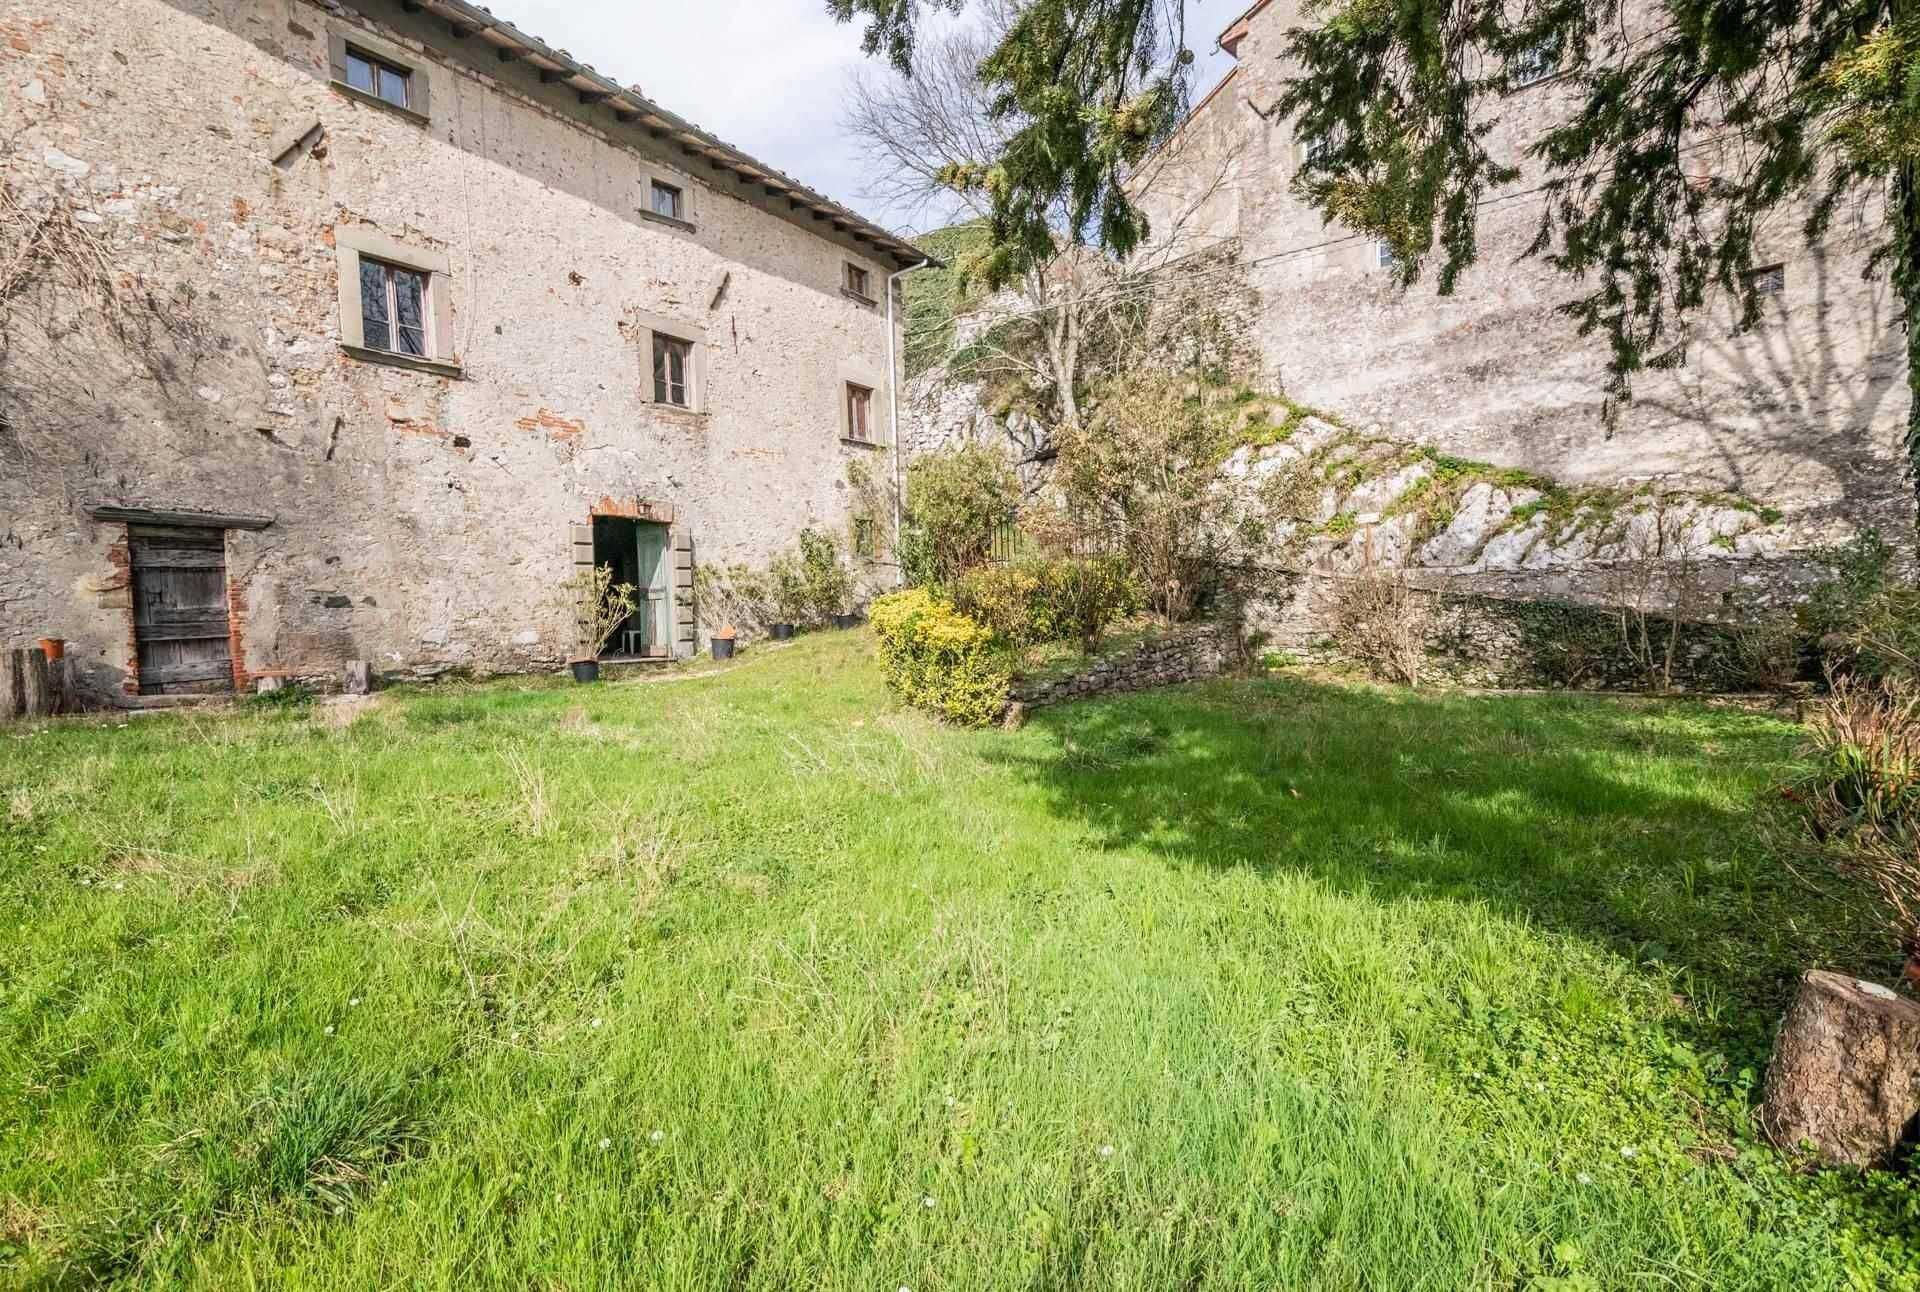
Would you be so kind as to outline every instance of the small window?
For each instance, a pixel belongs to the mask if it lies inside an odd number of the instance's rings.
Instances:
[[[1382,269],[1393,269],[1398,267],[1398,262],[1393,250],[1391,243],[1385,240],[1380,240],[1375,245],[1376,267]]]
[[[865,298],[871,298],[870,285],[870,275],[869,270],[849,262],[845,266],[845,287],[850,293]]]
[[[876,555],[875,531],[874,520],[869,516],[858,516],[853,519],[853,552],[856,557],[871,558]]]
[[[1776,297],[1784,295],[1786,285],[1784,264],[1776,264],[1748,271],[1746,275],[1746,282],[1751,291],[1758,297]]]
[[[427,330],[429,277],[423,272],[363,257],[359,261],[363,343],[366,348],[423,358],[430,353]]]
[[[400,108],[412,108],[411,79],[410,71],[371,56],[350,46],[345,53],[346,83],[353,88]]]
[[[850,439],[872,442],[871,404],[873,391],[869,388],[849,383],[846,388],[847,410],[847,434]]]
[[[653,214],[675,220],[685,220],[684,209],[683,190],[676,186],[653,180],[651,182],[650,201]]]
[[[689,375],[692,345],[689,341],[655,332],[653,339],[654,402],[685,408],[691,407]]]
[[[1509,77],[1513,88],[1522,88],[1550,78],[1559,71],[1557,50],[1549,39],[1516,53],[1509,62]]]
[[[1313,162],[1325,156],[1330,151],[1331,143],[1327,135],[1318,134],[1307,137],[1304,143],[1304,161]]]

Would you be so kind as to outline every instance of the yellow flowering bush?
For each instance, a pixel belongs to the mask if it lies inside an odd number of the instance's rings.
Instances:
[[[911,588],[876,599],[869,608],[869,619],[879,641],[878,656],[884,678],[893,692],[908,704],[928,710],[955,724],[978,727],[994,723],[1005,709],[1011,670],[1011,657],[989,628],[963,615],[925,588]]]

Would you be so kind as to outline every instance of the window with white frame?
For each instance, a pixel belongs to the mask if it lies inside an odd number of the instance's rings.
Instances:
[[[359,262],[362,333],[362,344],[368,349],[426,359],[433,353],[429,338],[431,281],[428,273],[363,256]]]
[[[650,208],[653,214],[669,219],[681,221],[686,220],[684,194],[680,187],[655,179],[650,181]]]
[[[344,223],[335,228],[341,345],[357,358],[458,375],[459,363],[453,351],[451,262],[445,252],[398,241],[367,225]]]
[[[356,47],[348,46],[345,51],[345,83],[355,89],[402,109],[413,108],[412,71],[372,55]]]
[[[1375,245],[1375,251],[1376,267],[1380,269],[1394,269],[1398,267],[1398,261],[1390,242],[1383,240],[1378,240]]]
[[[652,352],[654,403],[689,409],[693,407],[693,343],[684,339],[656,331],[653,335]]]

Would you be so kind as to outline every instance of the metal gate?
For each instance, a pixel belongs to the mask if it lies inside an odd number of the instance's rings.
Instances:
[[[133,582],[134,626],[141,694],[188,694],[232,691],[233,683],[223,529],[129,525],[128,536]]]

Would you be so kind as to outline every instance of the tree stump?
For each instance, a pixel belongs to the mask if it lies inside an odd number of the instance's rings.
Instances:
[[[29,719],[52,717],[56,710],[56,696],[48,659],[37,647],[18,652],[24,716]]]
[[[25,710],[24,684],[25,658],[27,651],[0,647],[0,722],[21,717]]]
[[[371,694],[374,684],[373,661],[356,660],[347,662],[345,671],[344,694],[357,696]]]
[[[1920,1004],[1881,986],[1823,970],[1807,973],[1781,1025],[1767,1074],[1761,1119],[1763,1129],[1775,1146],[1791,1150],[1808,1144],[1823,1163],[1865,1168],[1885,1162],[1920,1109]]]

